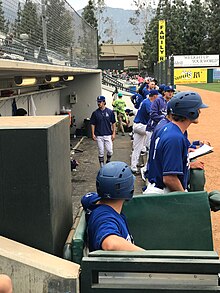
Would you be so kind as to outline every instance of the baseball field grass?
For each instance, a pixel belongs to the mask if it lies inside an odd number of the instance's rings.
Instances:
[[[205,84],[188,84],[183,86],[188,86],[190,87],[202,89],[216,92],[220,92],[220,83],[209,83]]]

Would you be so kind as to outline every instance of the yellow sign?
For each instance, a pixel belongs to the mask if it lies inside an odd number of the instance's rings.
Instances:
[[[165,45],[166,41],[165,43],[166,37],[166,24],[165,20],[159,20],[158,31],[158,62],[162,62],[165,61]]]
[[[182,84],[199,83],[207,83],[207,69],[201,68],[184,68],[182,69],[174,69],[174,78],[175,84]]]

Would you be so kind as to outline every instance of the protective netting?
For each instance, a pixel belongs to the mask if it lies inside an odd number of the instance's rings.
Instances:
[[[32,61],[40,63],[45,63],[78,67],[96,68],[98,60],[97,53],[97,31],[87,24],[65,0],[28,0],[20,2],[16,0],[0,0],[0,58],[17,60]]]

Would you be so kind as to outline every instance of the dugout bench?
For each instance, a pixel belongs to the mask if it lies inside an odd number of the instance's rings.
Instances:
[[[86,225],[84,212],[82,212],[77,226],[70,243],[66,243],[64,251],[64,255],[68,256],[70,260],[81,264],[81,283],[80,293],[101,292],[105,293],[128,292],[214,292],[220,291],[219,281],[220,263],[218,255],[213,249],[212,229],[211,225],[209,196],[206,191],[185,193],[179,192],[173,192],[166,195],[135,195],[131,201],[125,203],[123,211],[126,215],[130,230],[135,240],[135,244],[146,249],[146,252],[116,252],[96,251],[84,256],[86,239]],[[219,197],[219,192],[214,192],[215,202]]]

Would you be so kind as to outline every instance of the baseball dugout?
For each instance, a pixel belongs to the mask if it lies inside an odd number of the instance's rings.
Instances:
[[[131,233],[133,234],[135,240],[135,244],[145,248],[147,252],[113,252],[97,251],[90,253],[82,258],[81,267],[81,292],[146,292],[209,292],[220,291],[218,276],[220,269],[220,261],[217,253],[213,251],[213,244],[210,212],[209,197],[207,192],[203,191],[201,192],[191,192],[187,193],[177,192],[170,193],[166,195],[137,195],[130,201],[125,203],[123,211],[126,215]],[[79,260],[83,253],[82,249],[85,245],[86,226],[84,212],[83,212],[75,234],[79,236],[78,239],[74,236],[72,240],[72,247],[76,248],[72,256],[72,261]]]

